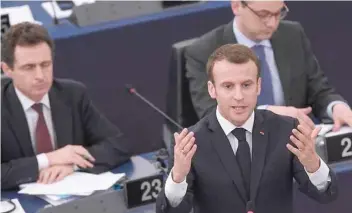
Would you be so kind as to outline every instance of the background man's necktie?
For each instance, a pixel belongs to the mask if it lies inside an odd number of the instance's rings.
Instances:
[[[36,147],[37,154],[50,152],[51,150],[52,152],[53,148],[48,128],[45,121],[43,111],[42,109],[43,107],[41,103],[35,103],[37,104],[33,104],[32,108],[38,113],[38,119],[36,129],[35,131]]]

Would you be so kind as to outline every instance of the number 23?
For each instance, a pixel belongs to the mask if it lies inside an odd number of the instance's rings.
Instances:
[[[342,157],[348,157],[352,156],[352,152],[351,145],[352,147],[352,142],[350,138],[343,138],[341,141],[341,145],[344,147],[342,153]]]
[[[158,195],[158,194],[161,190],[161,180],[157,179],[154,179],[151,183],[147,181],[143,182],[141,185],[141,189],[143,192],[142,197],[142,201],[147,201],[152,199],[152,198],[156,199]],[[156,190],[150,193],[152,187]]]

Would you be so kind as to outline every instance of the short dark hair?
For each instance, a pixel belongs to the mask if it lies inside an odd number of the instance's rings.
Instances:
[[[253,51],[249,48],[243,45],[239,44],[227,44],[220,47],[213,52],[209,58],[206,67],[208,78],[211,82],[214,82],[213,73],[213,68],[215,63],[219,61],[226,60],[231,63],[240,64],[246,63],[251,60],[255,63],[258,69],[258,79],[260,75],[260,63],[257,57]]]
[[[28,22],[24,22],[11,26],[3,35],[2,39],[1,56],[1,60],[7,64],[11,68],[13,68],[15,58],[14,54],[16,46],[33,46],[43,42],[47,43],[50,48],[52,52],[52,58],[54,55],[54,43],[49,34],[47,30],[41,25]]]

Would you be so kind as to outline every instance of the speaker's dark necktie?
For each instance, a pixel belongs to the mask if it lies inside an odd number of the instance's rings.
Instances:
[[[238,140],[238,148],[236,154],[236,158],[239,164],[244,182],[245,187],[247,194],[247,202],[249,199],[250,191],[250,187],[251,167],[251,157],[249,144],[247,143],[245,134],[246,130],[243,128],[237,128],[232,131],[232,133]]]

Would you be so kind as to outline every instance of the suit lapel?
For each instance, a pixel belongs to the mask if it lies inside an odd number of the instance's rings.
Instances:
[[[266,151],[268,143],[269,132],[267,130],[264,124],[264,119],[260,111],[256,110],[255,114],[255,118],[253,130],[252,135],[252,157],[251,176],[250,193],[251,197],[250,197],[252,201],[255,201],[255,198],[258,190],[259,184],[264,166],[265,163]]]
[[[280,39],[279,35],[280,33],[280,29],[278,29],[273,35],[270,41],[271,41],[272,46],[274,54],[275,61],[277,66],[280,79],[283,89],[285,101],[286,105],[290,105],[289,93],[290,91],[290,64],[288,59],[290,58],[285,50],[287,50],[288,49],[284,47],[287,46],[287,45],[283,39]]]
[[[8,115],[7,120],[9,123],[11,127],[14,132],[15,137],[16,137],[25,156],[34,156],[34,152],[33,149],[28,125],[27,120],[25,116],[25,113],[15,91],[13,84],[12,83],[9,87],[8,95],[7,99],[8,103],[8,109],[9,113],[5,113]]]
[[[237,43],[237,42],[233,29],[233,21],[232,21],[226,25],[224,29],[223,44],[230,44]]]
[[[73,141],[73,131],[72,120],[73,116],[72,115],[72,111],[70,107],[66,105],[63,98],[59,95],[59,91],[54,87],[52,87],[49,93],[49,97],[50,101],[53,123],[56,134],[57,141],[57,148],[60,148],[65,146],[69,144],[74,144]]]
[[[224,133],[216,117],[216,110],[213,110],[208,119],[208,126],[210,133],[211,144],[216,151],[225,169],[235,184],[244,202],[246,202],[246,193],[243,182],[239,166],[236,159],[228,139]]]

